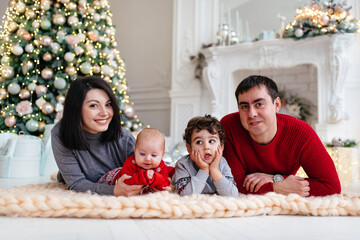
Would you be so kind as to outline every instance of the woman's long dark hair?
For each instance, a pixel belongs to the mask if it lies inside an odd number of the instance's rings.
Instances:
[[[121,127],[119,109],[114,93],[108,84],[102,79],[96,76],[86,76],[84,77],[80,77],[71,83],[70,87],[67,92],[64,108],[63,116],[60,122],[60,139],[65,147],[72,149],[86,149],[87,143],[82,126],[82,117],[81,115],[83,102],[88,91],[92,89],[100,89],[106,92],[110,99],[114,114],[107,130],[101,134],[100,142],[104,142],[115,141],[121,136]]]

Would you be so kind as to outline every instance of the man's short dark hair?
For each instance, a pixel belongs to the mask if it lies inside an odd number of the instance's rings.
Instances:
[[[199,131],[203,130],[204,129],[208,131],[209,133],[214,134],[218,134],[219,136],[220,142],[223,143],[225,142],[225,132],[221,124],[218,119],[208,114],[207,114],[203,117],[200,116],[192,118],[188,123],[184,133],[183,136],[184,141],[188,144],[191,145],[191,137],[194,130]]]
[[[260,87],[262,85],[266,87],[270,96],[273,102],[279,96],[278,92],[278,88],[275,82],[269,78],[265,76],[257,75],[251,75],[240,82],[235,92],[235,96],[238,103],[238,98],[239,94],[241,94],[256,86]]]

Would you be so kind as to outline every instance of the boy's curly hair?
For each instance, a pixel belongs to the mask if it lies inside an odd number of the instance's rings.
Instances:
[[[225,141],[225,132],[221,124],[218,119],[208,114],[207,114],[203,117],[200,116],[192,118],[188,123],[187,126],[183,135],[183,139],[187,144],[191,145],[191,137],[194,130],[200,131],[204,129],[206,129],[209,133],[214,134],[218,133],[220,141],[223,144]]]

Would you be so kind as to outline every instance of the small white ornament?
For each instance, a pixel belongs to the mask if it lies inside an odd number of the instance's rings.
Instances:
[[[55,79],[54,82],[54,86],[55,88],[60,90],[65,88],[66,86],[66,82],[63,78],[59,77]]]
[[[299,28],[295,30],[295,36],[299,38],[303,36],[304,33],[302,29]]]
[[[10,94],[15,95],[19,93],[21,89],[19,84],[17,83],[12,83],[10,84],[9,84],[7,89]]]
[[[70,52],[66,52],[68,53],[65,53],[64,58],[67,62],[72,62],[75,58],[74,53]]]
[[[14,55],[19,56],[24,52],[23,48],[18,44],[17,44],[13,46],[11,50],[11,51]]]
[[[28,54],[29,53],[33,52],[34,48],[32,44],[31,45],[30,43],[25,46],[25,50]]]
[[[27,87],[29,91],[35,91],[37,85],[35,83],[30,83],[30,85],[29,83]]]

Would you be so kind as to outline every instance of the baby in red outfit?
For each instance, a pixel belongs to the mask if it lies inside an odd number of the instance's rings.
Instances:
[[[169,171],[173,168],[167,166],[162,159],[165,152],[165,140],[163,134],[158,129],[150,128],[145,128],[138,135],[134,149],[135,155],[127,158],[122,168],[119,168],[111,170],[98,180],[99,183],[107,183],[110,185],[115,185],[116,181],[124,174],[131,176],[131,178],[123,182],[129,185],[144,185],[144,190],[152,189],[165,190],[170,191]]]

